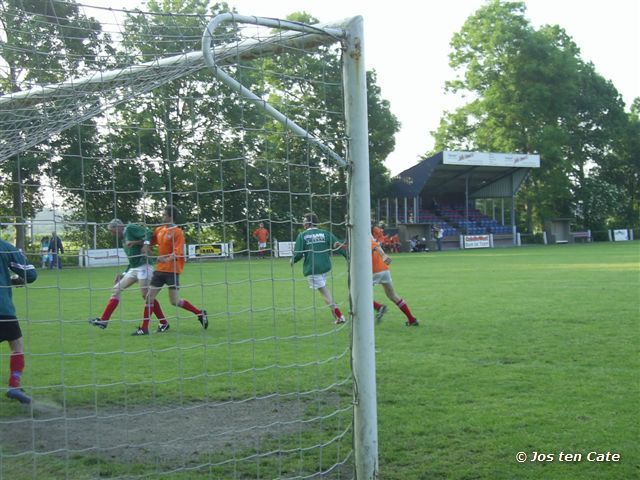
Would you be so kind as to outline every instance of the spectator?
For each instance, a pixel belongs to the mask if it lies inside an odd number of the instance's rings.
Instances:
[[[437,249],[438,251],[442,251],[442,240],[444,236],[444,232],[443,228],[439,225],[434,225],[433,230],[437,245]]]
[[[401,244],[400,239],[398,233],[396,233],[390,237],[390,244],[391,252],[399,253]]]
[[[426,245],[425,240],[424,238],[420,239],[418,235],[413,236],[410,241],[411,248],[411,252],[425,252],[426,250]]]
[[[50,241],[48,236],[44,236],[41,240],[40,244],[41,244],[41,263],[43,270],[48,265],[49,261],[49,245]]]
[[[61,239],[57,236],[56,232],[53,232],[50,239],[48,248],[49,256],[49,269],[53,269],[55,265],[58,269],[62,269],[62,262],[61,255],[64,254],[64,248]]]

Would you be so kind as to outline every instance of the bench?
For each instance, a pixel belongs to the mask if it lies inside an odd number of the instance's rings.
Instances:
[[[587,231],[583,231],[571,232],[572,237],[574,242],[577,240],[582,240],[586,242],[591,242],[592,240],[591,232],[592,231],[588,230]]]

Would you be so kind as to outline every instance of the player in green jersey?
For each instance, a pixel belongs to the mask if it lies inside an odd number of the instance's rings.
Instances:
[[[88,320],[93,325],[102,329],[107,328],[109,319],[117,307],[120,301],[121,292],[135,283],[139,283],[141,296],[146,301],[148,294],[150,281],[154,270],[151,259],[148,255],[152,233],[146,227],[136,224],[130,223],[125,226],[123,222],[117,218],[108,223],[108,228],[113,235],[122,241],[122,246],[127,256],[129,263],[125,272],[117,276],[110,298],[101,317]],[[160,322],[158,332],[164,332],[168,330],[168,323],[158,301],[154,300],[152,310]]]
[[[303,217],[303,225],[305,230],[298,235],[295,244],[293,257],[291,261],[292,265],[304,258],[303,267],[303,275],[307,278],[310,288],[318,290],[326,303],[331,308],[336,324],[345,323],[345,318],[339,308],[334,302],[330,291],[326,285],[326,278],[332,267],[332,254],[336,251],[347,257],[345,246],[330,232],[317,227],[318,221],[317,214],[309,213]]]

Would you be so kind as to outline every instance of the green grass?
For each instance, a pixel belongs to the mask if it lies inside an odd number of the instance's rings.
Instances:
[[[472,251],[425,255],[420,265],[412,256],[400,256],[393,263],[394,283],[417,312],[425,328],[409,332],[399,330],[396,322],[388,321],[377,330],[380,434],[380,461],[383,479],[441,479],[638,478],[640,464],[638,437],[639,364],[638,360],[639,252],[637,243]],[[516,452],[554,453],[557,460],[560,451],[587,454],[590,450],[619,452],[623,460],[615,464],[516,463]]]
[[[640,477],[638,401],[640,397],[639,324],[640,250],[637,242],[393,255],[393,284],[421,322],[420,328],[404,328],[404,316],[393,305],[376,331],[380,479],[624,479]],[[341,436],[350,424],[349,330],[334,328],[328,311],[306,286],[298,265],[293,274],[286,261],[237,261],[188,265],[183,279],[182,297],[208,309],[212,326],[204,333],[193,315],[170,306],[163,291],[159,297],[167,314],[174,316],[170,333],[140,338],[130,337],[143,310],[136,288],[128,290],[107,331],[88,326],[87,318],[99,315],[107,299],[114,269],[44,271],[34,286],[14,292],[28,350],[24,384],[36,400],[69,417],[93,411],[99,415],[178,408],[184,410],[281,392],[275,410],[297,411],[304,421],[283,432],[269,431],[267,418],[254,414],[266,430],[257,443],[212,435],[213,446],[192,458],[170,463],[151,451],[135,459],[109,457],[107,450],[75,451],[71,454],[16,455],[7,436],[0,437],[0,478],[106,478],[136,476],[147,478],[272,478],[323,469],[350,456],[350,435]],[[48,420],[53,413],[27,410],[0,398],[0,428],[20,428],[20,419]],[[334,285],[337,301],[347,302],[345,262],[337,258]],[[596,463],[585,460],[589,451],[620,453],[620,462]],[[554,454],[553,462],[516,462],[515,455],[519,452]],[[559,462],[559,452],[583,454],[581,462]],[[0,374],[7,371],[7,347],[2,347]],[[375,298],[388,304],[381,287],[375,287]],[[331,478],[350,478],[348,470],[342,469]],[[177,428],[176,435],[189,437],[190,433]],[[216,432],[216,421],[203,431]],[[285,392],[311,392],[292,397]],[[325,443],[325,448],[299,450]],[[202,432],[190,432],[196,441]],[[280,449],[281,455],[263,455]]]

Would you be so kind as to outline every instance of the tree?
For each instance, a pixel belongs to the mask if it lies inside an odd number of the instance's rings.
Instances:
[[[606,162],[602,162],[594,172],[599,180],[615,187],[621,191],[619,196],[616,210],[610,210],[615,213],[608,220],[606,227],[625,227],[640,228],[640,97],[635,99],[628,114],[628,120],[612,151],[608,153]]]
[[[273,237],[290,238],[298,224],[289,212],[303,212],[312,207],[323,218],[343,219],[346,212],[343,170],[333,168],[332,161],[315,146],[286,132],[283,126],[214,78],[209,69],[175,80],[117,107],[116,116],[100,143],[100,155],[86,160],[83,171],[67,171],[64,176],[69,186],[82,181],[86,188],[73,194],[75,205],[91,218],[103,221],[117,213],[127,220],[153,214],[166,202],[171,202],[188,215],[183,221],[212,225],[208,234],[234,239],[242,248],[258,220],[273,219]],[[341,69],[338,45],[307,52],[283,52],[268,58],[243,61],[237,66],[224,67],[257,95],[267,99],[290,118],[320,138],[338,153],[345,156],[346,142],[343,136],[342,101]],[[144,9],[153,15],[131,12],[124,21],[125,41],[117,56],[120,67],[198,49],[203,26],[200,18],[228,11],[227,4],[216,4],[209,12],[207,0],[184,0],[177,2],[149,2]],[[377,185],[384,179],[382,161],[393,148],[398,123],[375,83],[375,72],[368,75],[371,136],[371,158]],[[318,21],[302,12],[288,18],[313,23]],[[234,26],[226,26],[226,35],[235,36]],[[203,234],[187,227],[188,233]],[[330,192],[312,196],[308,192]]]
[[[205,69],[171,81],[112,108],[108,123],[101,116],[78,124],[28,152],[38,159],[30,172],[35,199],[41,190],[38,184],[42,175],[54,184],[56,191],[63,192],[65,205],[74,211],[75,219],[105,222],[116,216],[126,220],[155,221],[164,204],[173,203],[186,214],[182,221],[212,226],[206,232],[187,226],[188,234],[217,236],[243,241],[249,239],[253,221],[271,219],[280,238],[290,238],[297,223],[292,213],[314,208],[322,218],[344,219],[345,169],[335,169],[327,155],[304,139],[296,138],[257,107],[215,79],[210,69]],[[68,38],[55,24],[43,29],[36,52],[74,52],[68,60],[62,55],[43,62],[46,79],[34,78],[37,83],[54,82],[78,75],[91,67],[119,68],[199,50],[205,19],[230,10],[226,3],[209,4],[209,0],[149,0],[142,11],[129,12],[123,20],[123,42],[113,45],[100,42],[108,37],[100,33],[100,27],[77,13],[77,4],[67,3],[63,12],[70,24],[80,22],[77,46],[61,47]],[[226,69],[254,92],[271,101],[289,117],[313,133],[341,155],[346,156],[342,97],[340,44],[307,52],[283,52],[272,57],[243,61]],[[372,178],[373,187],[381,189],[387,174],[381,162],[393,148],[398,124],[376,84],[375,72],[368,73]],[[23,3],[16,0],[14,8],[26,31],[28,22],[35,24],[44,13],[17,8]],[[237,35],[236,25],[224,24],[220,32],[232,39]],[[311,24],[318,21],[301,12],[291,17]],[[99,66],[95,55],[98,50],[105,54]],[[33,64],[15,58],[14,66]],[[13,44],[22,45],[26,39],[12,39]],[[24,190],[25,181],[15,183]],[[328,192],[318,196],[309,192]],[[46,9],[48,4],[35,3]]]
[[[592,169],[611,160],[608,153],[614,145],[625,122],[624,108],[619,95],[612,84],[596,73],[594,66],[581,60],[579,49],[559,26],[545,26],[537,30],[531,27],[524,16],[526,9],[524,2],[504,2],[493,0],[482,7],[466,21],[460,32],[455,34],[452,40],[451,66],[462,72],[462,77],[447,83],[447,88],[454,92],[465,91],[474,99],[454,112],[446,114],[434,136],[437,149],[457,148],[530,153],[540,153],[542,166],[534,170],[519,194],[524,206],[525,228],[531,231],[545,219],[554,216],[582,215],[580,223],[589,223],[589,203],[585,201],[587,179]],[[577,204],[583,205],[583,210],[577,211]]]
[[[395,136],[400,129],[401,125],[396,116],[392,113],[389,101],[383,98],[381,90],[377,83],[377,75],[375,71],[367,71],[367,98],[369,137],[370,184],[372,201],[385,197],[390,182],[389,173],[383,162],[395,147]]]
[[[4,92],[17,92],[34,84],[46,84],[58,82],[94,67],[98,53],[101,47],[100,24],[94,19],[84,16],[75,2],[7,0],[0,4],[0,20],[5,36],[0,39],[0,55],[7,68],[0,73],[0,90]],[[40,181],[51,159],[78,149],[77,136],[63,133],[33,149],[5,161],[0,167],[0,176],[3,186],[0,195],[9,200],[11,214],[17,222],[23,222],[25,218],[33,216],[43,202],[43,189]],[[24,248],[25,228],[17,227],[16,232],[16,243],[19,248]]]

